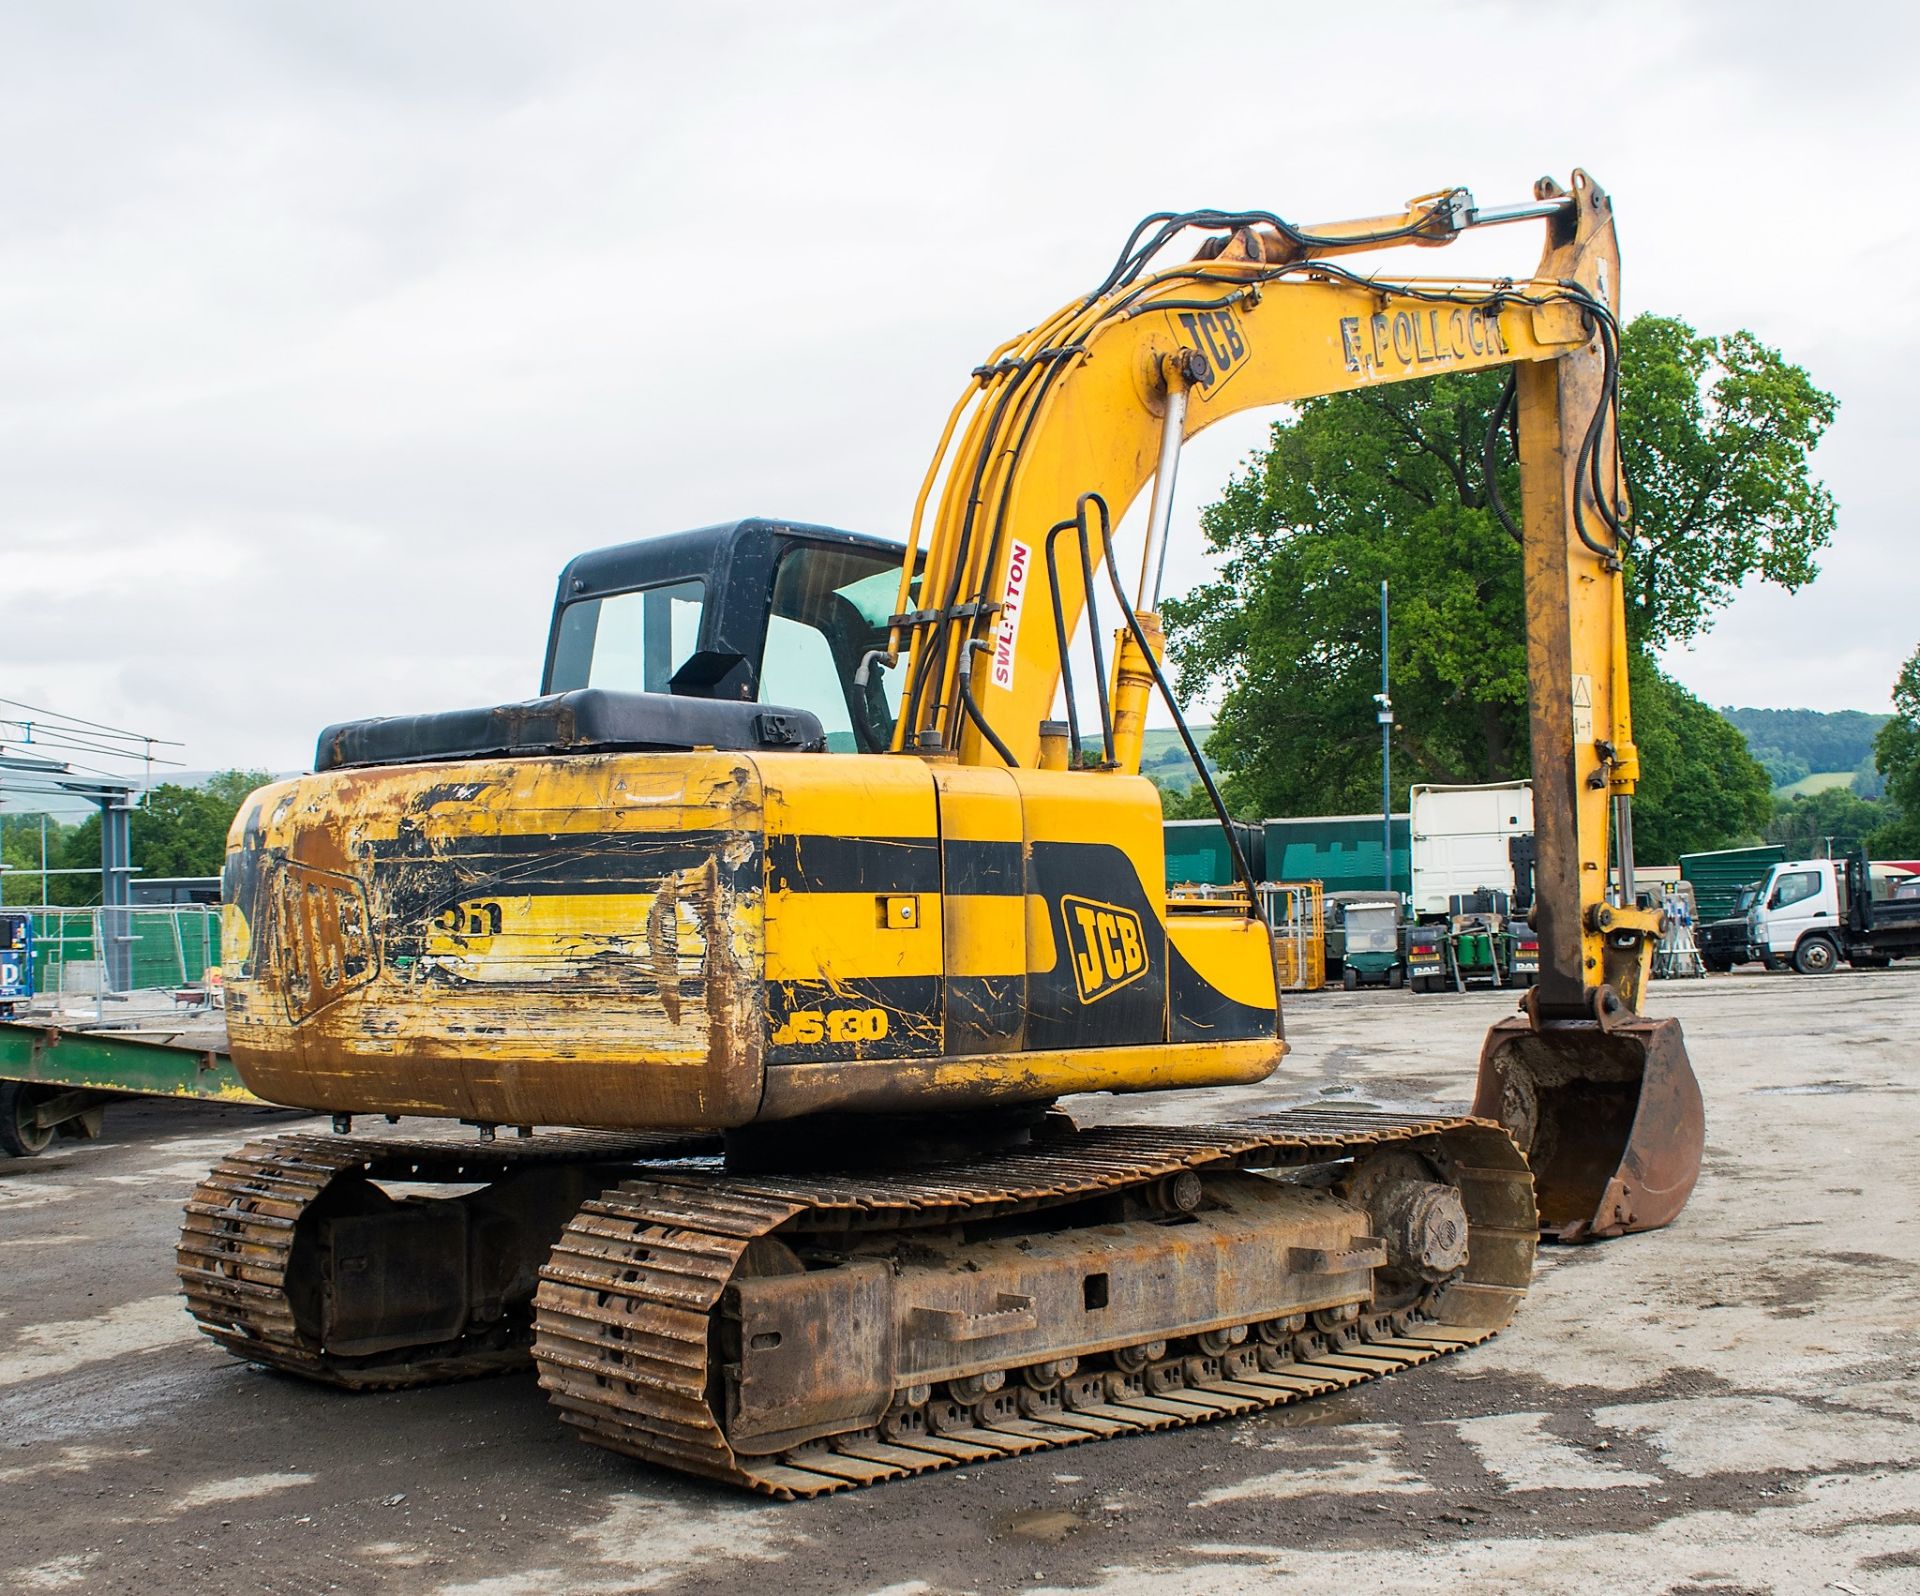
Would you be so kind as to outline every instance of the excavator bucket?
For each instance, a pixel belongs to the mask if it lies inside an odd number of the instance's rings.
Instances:
[[[1685,1206],[1699,1173],[1704,1143],[1704,1106],[1677,1020],[1632,1018],[1604,1027],[1596,1022],[1549,1022],[1537,1027],[1523,1014],[1493,1025],[1482,1051],[1473,1114],[1502,1122],[1533,1165],[1542,1235],[1563,1242],[1604,1239],[1668,1225]]]

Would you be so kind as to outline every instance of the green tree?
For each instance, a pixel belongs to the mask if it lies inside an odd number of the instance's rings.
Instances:
[[[1750,750],[1766,771],[1775,788],[1792,785],[1812,773],[1806,760],[1801,756],[1770,749],[1754,749],[1749,742]]]
[[[224,862],[226,833],[242,801],[252,790],[274,779],[267,772],[230,770],[218,773],[199,787],[160,783],[142,796],[130,822],[131,861],[141,875],[152,878],[218,875]],[[100,820],[97,814],[69,830],[62,840],[60,864],[68,868],[97,872],[100,856]],[[83,905],[100,901],[100,882],[96,874],[55,878],[50,894],[58,904]]]
[[[1675,864],[1681,854],[1758,842],[1775,809],[1768,772],[1754,759],[1742,734],[1715,710],[1660,671],[1648,655],[1638,652],[1629,664],[1635,740],[1643,773],[1634,801],[1635,852],[1642,861]]]
[[[1887,821],[1886,805],[1860,797],[1847,788],[1837,787],[1779,802],[1766,829],[1766,840],[1784,846],[1792,857],[1814,858],[1842,855],[1867,841]]]
[[[1874,738],[1889,716],[1858,711],[1823,712],[1806,709],[1764,709],[1727,707],[1721,713],[1744,733],[1755,756],[1773,772],[1776,785],[1785,785],[1813,772],[1852,770],[1871,763]]]
[[[1904,664],[1892,688],[1895,713],[1880,730],[1875,741],[1875,761],[1883,780],[1888,817],[1869,839],[1870,851],[1881,857],[1920,858],[1920,648]]]
[[[71,827],[56,817],[35,813],[0,813],[0,864],[6,865],[6,873],[0,876],[0,902],[11,906],[42,902],[41,851],[44,824],[47,866],[57,869],[61,860],[64,840]],[[55,878],[47,878],[48,896],[52,893]]]
[[[1186,819],[1217,818],[1211,800],[1202,784],[1196,780],[1183,788],[1159,781],[1156,777],[1164,819]],[[1251,818],[1237,810],[1232,811],[1236,818]]]
[[[1391,582],[1396,781],[1477,782],[1517,778],[1528,771],[1522,579],[1517,547],[1487,504],[1480,445],[1502,378],[1494,373],[1457,375],[1306,401],[1272,427],[1270,444],[1201,516],[1210,545],[1223,557],[1218,579],[1165,606],[1183,693],[1216,687],[1223,694],[1209,750],[1227,770],[1235,810],[1288,815],[1372,808],[1380,787],[1376,720],[1379,582]],[[1742,582],[1756,578],[1795,588],[1810,579],[1833,527],[1833,501],[1811,476],[1807,455],[1831,420],[1835,403],[1801,371],[1745,334],[1708,339],[1682,322],[1643,315],[1623,333],[1622,432],[1642,541],[1627,571],[1631,634],[1639,650],[1693,637]],[[1654,760],[1643,758],[1655,838],[1676,851],[1710,834],[1753,834],[1767,817],[1751,798],[1757,767],[1723,738],[1676,737],[1663,748],[1672,823],[1661,820]],[[1683,798],[1693,780],[1737,794],[1733,818],[1721,823]],[[1663,707],[1698,731],[1713,711],[1669,696]],[[1501,492],[1517,501],[1517,470],[1507,449]],[[1648,687],[1648,728],[1658,744],[1659,687]]]
[[[1633,497],[1638,550],[1629,572],[1630,609],[1638,635],[1657,644],[1697,637],[1741,586],[1754,576],[1794,592],[1818,574],[1814,555],[1831,540],[1836,518],[1835,500],[1812,473],[1809,456],[1837,415],[1837,400],[1814,385],[1808,374],[1744,330],[1718,337],[1700,334],[1680,319],[1643,315],[1626,327],[1621,344],[1621,448]]]

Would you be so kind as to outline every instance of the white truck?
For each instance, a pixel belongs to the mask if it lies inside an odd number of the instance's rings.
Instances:
[[[1770,969],[1787,965],[1804,974],[1829,973],[1844,959],[1857,968],[1884,967],[1894,959],[1920,955],[1920,899],[1905,895],[1875,896],[1876,871],[1862,849],[1843,859],[1792,860],[1773,865],[1748,911],[1748,957],[1762,960]]]
[[[1538,939],[1525,920],[1533,899],[1533,813],[1531,784],[1525,781],[1471,786],[1415,785],[1410,800],[1411,925],[1408,932],[1408,984],[1418,993],[1485,983],[1518,987],[1531,985],[1539,970]]]

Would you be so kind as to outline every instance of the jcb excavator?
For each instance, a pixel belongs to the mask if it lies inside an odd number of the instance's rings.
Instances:
[[[1390,216],[1304,230],[1268,213],[1160,213],[1139,224],[1103,281],[979,364],[944,430],[902,544],[795,522],[755,518],[584,554],[562,572],[540,698],[508,706],[343,724],[322,733],[314,773],[253,794],[235,821],[227,864],[227,1011],[233,1059],[254,1094],[334,1116],[335,1135],[269,1139],[220,1162],[191,1199],[177,1259],[192,1313],[239,1357],[345,1387],[401,1386],[534,1362],[563,1419],[595,1443],[782,1497],[1257,1409],[1361,1382],[1481,1341],[1508,1322],[1527,1287],[1538,1234],[1597,1238],[1668,1223],[1687,1199],[1701,1154],[1702,1110],[1676,1022],[1637,1015],[1661,915],[1634,899],[1628,796],[1634,788],[1621,582],[1631,525],[1616,452],[1619,262],[1609,199],[1580,173],[1502,211],[1450,189]],[[1168,896],[1158,793],[1137,771],[1150,696],[1166,696],[1156,607],[1182,441],[1228,413],[1455,370],[1510,368],[1486,453],[1517,414],[1525,577],[1542,976],[1521,1013],[1493,1027],[1472,1118],[1327,1108],[1184,1126],[1075,1126],[1058,1098],[1260,1082],[1284,1060],[1273,944],[1256,896]],[[1355,274],[1341,258],[1533,217],[1547,245],[1532,279],[1386,282]],[[466,1120],[478,1141],[351,1135],[354,1114]],[[1151,478],[1143,560],[1130,595],[1112,557],[1114,523]],[[1093,660],[1076,681],[1071,646],[1084,623]]]

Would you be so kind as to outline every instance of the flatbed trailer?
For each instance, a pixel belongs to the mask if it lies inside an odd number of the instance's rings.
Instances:
[[[47,1018],[0,1021],[0,1153],[28,1157],[43,1151],[56,1135],[84,1138],[98,1135],[106,1106],[113,1101],[141,1097],[162,1097],[269,1106],[246,1090],[228,1055],[225,1021],[219,1015],[150,1023],[135,1029],[69,1028]]]

